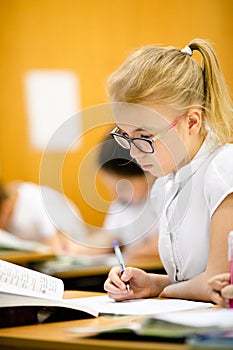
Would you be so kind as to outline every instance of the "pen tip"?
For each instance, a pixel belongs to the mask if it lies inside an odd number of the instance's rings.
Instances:
[[[113,243],[114,247],[117,247],[118,245],[118,243],[115,239]]]

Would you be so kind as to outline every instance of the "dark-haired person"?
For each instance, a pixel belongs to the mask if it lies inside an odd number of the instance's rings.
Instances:
[[[129,150],[124,149],[118,145],[114,139],[110,136],[103,141],[99,155],[98,161],[100,168],[100,174],[103,182],[111,193],[112,198],[114,198],[109,207],[103,226],[108,237],[112,237],[111,242],[116,238],[123,247],[126,259],[132,259],[142,257],[154,257],[158,255],[158,248],[157,221],[154,209],[149,195],[151,188],[156,178],[148,172],[144,172],[140,167],[130,156]]]

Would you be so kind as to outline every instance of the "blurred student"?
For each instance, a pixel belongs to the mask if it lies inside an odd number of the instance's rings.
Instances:
[[[86,228],[83,222],[78,209],[72,201],[50,187],[42,186],[29,182],[14,181],[4,185],[0,182],[0,228],[10,233],[23,240],[27,240],[39,242],[51,248],[55,253],[72,253],[80,251],[80,245],[75,242],[84,240],[86,235]]]
[[[117,239],[124,250],[124,254],[127,259],[132,259],[145,256],[155,256],[158,254],[157,241],[157,225],[155,213],[150,200],[149,193],[155,180],[154,176],[142,170],[139,166],[130,156],[129,150],[122,149],[110,135],[103,141],[99,155],[100,174],[103,182],[106,185],[114,199],[110,205],[104,222],[103,227],[111,240]]]

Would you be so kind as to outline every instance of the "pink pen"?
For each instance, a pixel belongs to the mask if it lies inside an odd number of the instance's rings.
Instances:
[[[233,284],[233,231],[230,231],[228,238],[228,259],[230,262],[230,283]],[[230,308],[233,308],[233,299],[230,299]]]

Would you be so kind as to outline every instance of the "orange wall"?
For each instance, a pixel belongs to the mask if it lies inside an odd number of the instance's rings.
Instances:
[[[85,109],[107,102],[104,86],[105,80],[109,73],[118,66],[131,50],[145,44],[153,43],[183,47],[194,37],[200,37],[211,40],[214,44],[229,86],[233,90],[232,40],[233,34],[233,0],[225,0],[97,0],[1,0],[0,21],[1,38],[0,43],[0,72],[1,76],[0,93],[1,98],[0,111],[0,147],[1,175],[5,182],[17,179],[39,182],[41,157],[43,153],[34,150],[29,143],[27,119],[23,86],[23,76],[30,69],[64,69],[73,71],[79,76],[81,88],[81,108]],[[65,193],[71,197],[79,206],[86,221],[95,225],[101,225],[105,213],[95,209],[100,204],[104,208],[108,205],[99,198],[99,191],[104,193],[103,186],[97,180],[97,192],[95,185],[94,156],[95,152],[88,153],[102,137],[107,127],[103,127],[87,132],[82,145],[75,151],[68,154],[63,162],[61,181],[58,175],[57,167],[64,155],[58,154],[49,154],[43,174],[47,184],[59,189],[62,185]],[[82,193],[79,188],[77,175],[79,170],[82,163]],[[85,131],[89,128],[84,119]]]

